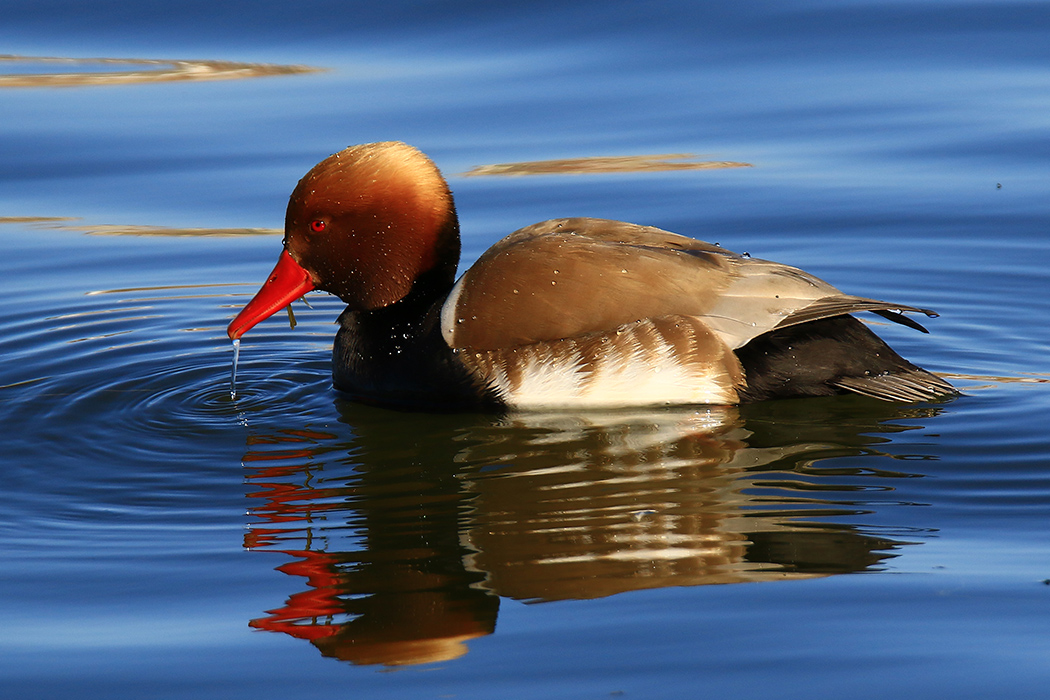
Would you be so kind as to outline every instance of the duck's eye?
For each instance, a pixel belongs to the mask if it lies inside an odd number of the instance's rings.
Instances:
[[[322,233],[326,228],[327,224],[324,220],[318,219],[310,222],[309,226],[310,230],[316,233]]]

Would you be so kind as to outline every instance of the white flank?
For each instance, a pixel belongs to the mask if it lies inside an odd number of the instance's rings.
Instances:
[[[585,377],[579,370],[580,358],[578,353],[556,358],[551,353],[533,352],[523,352],[520,356],[520,370],[522,379],[519,386],[513,387],[504,368],[497,366],[490,378],[499,393],[509,405],[517,407],[563,406],[577,404]]]
[[[574,407],[591,408],[688,404],[734,404],[737,398],[717,364],[689,366],[678,361],[672,346],[662,342],[652,351],[646,351],[634,336],[636,329],[629,329],[608,344],[607,351],[592,368],[593,374],[586,372],[579,352],[555,353],[543,345],[524,348],[514,356],[518,371],[510,373],[522,377],[517,386],[512,385],[505,370],[498,368],[490,379],[504,401],[514,408],[533,409]]]

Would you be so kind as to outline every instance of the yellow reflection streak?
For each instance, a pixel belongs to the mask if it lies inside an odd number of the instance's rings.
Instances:
[[[182,228],[142,225],[57,225],[51,227],[80,231],[88,235],[105,236],[122,236],[213,237],[244,236],[273,235],[284,234],[283,229],[265,228]]]
[[[697,157],[692,154],[663,154],[659,155],[604,156],[497,164],[477,166],[461,175],[469,177],[480,176],[514,176],[556,174],[592,174],[717,169],[752,167],[750,163],[731,161],[708,161],[686,160]]]
[[[1050,383],[1050,374],[1042,373],[1023,373],[1019,376],[1004,376],[971,374],[944,372],[938,372],[937,375],[949,380],[976,381],[990,383],[982,386],[970,386],[966,388],[967,392],[975,390],[994,388],[996,384],[1017,383],[1043,384]]]
[[[285,65],[207,60],[177,60],[114,58],[35,57],[15,55],[0,55],[0,88],[13,88],[106,86],[165,82],[235,80],[321,72],[327,69],[301,65]],[[72,66],[73,70],[24,74],[3,72],[4,66],[15,63],[54,64],[61,66]],[[83,67],[100,64],[111,66],[127,66],[134,69],[110,71],[74,70],[78,66]]]
[[[49,217],[12,216],[0,218],[0,225],[9,224],[13,225],[26,224],[39,228],[79,232],[87,235],[106,236],[198,237],[265,236],[280,235],[284,233],[283,229],[271,228],[186,228],[149,225],[97,225],[68,223],[78,221],[78,217]]]

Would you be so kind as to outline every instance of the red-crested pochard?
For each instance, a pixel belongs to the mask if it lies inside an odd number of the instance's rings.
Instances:
[[[467,407],[498,408],[605,407],[666,404],[732,404],[779,398],[854,392],[892,401],[927,401],[958,394],[946,381],[904,360],[850,313],[868,311],[924,331],[900,312],[935,313],[923,309],[848,295],[800,269],[730,252],[718,246],[650,227],[594,218],[553,219],[515,231],[488,250],[456,281],[460,244],[458,220],[449,187],[432,160],[405,143],[387,142],[350,147],[323,160],[304,176],[291,195],[286,216],[284,250],[266,283],[227,328],[233,340],[310,290],[330,291],[348,304],[340,319],[333,352],[334,387],[363,402],[415,408]]]

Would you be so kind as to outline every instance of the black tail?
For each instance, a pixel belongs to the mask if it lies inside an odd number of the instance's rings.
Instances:
[[[841,315],[775,330],[755,338],[735,352],[745,369],[747,387],[739,392],[743,403],[778,398],[831,395],[849,391],[885,400],[909,402],[938,400],[958,395],[958,391],[949,383],[905,360],[862,323],[850,315]]]

